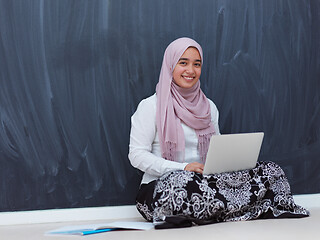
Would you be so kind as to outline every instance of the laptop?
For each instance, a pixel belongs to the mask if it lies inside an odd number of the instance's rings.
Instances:
[[[236,171],[250,169],[254,168],[256,165],[260,151],[264,135],[264,132],[258,132],[254,133],[227,134],[221,135],[213,135],[211,138],[207,155],[206,163],[205,164],[203,174],[214,174],[219,173]]]

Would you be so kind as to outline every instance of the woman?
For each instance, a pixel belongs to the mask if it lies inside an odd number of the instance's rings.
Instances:
[[[294,203],[290,190],[289,184],[282,169],[274,163],[258,163],[254,169],[236,172],[210,175],[202,175],[210,138],[214,134],[219,134],[218,119],[218,111],[214,103],[206,97],[200,88],[200,79],[203,57],[201,46],[191,38],[179,38],[171,43],[165,51],[158,84],[154,95],[141,101],[136,111],[132,117],[129,158],[132,165],[144,172],[143,177],[137,199],[137,208],[144,218],[151,222],[165,217],[184,216],[194,219],[199,223],[244,220],[261,218],[300,217],[308,216],[308,211]]]

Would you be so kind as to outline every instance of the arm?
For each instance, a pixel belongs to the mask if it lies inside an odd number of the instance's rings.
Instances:
[[[159,177],[165,173],[169,171],[176,170],[183,170],[188,163],[180,163],[166,160],[160,156],[158,156],[152,152],[152,145],[157,134],[156,127],[156,102],[155,95],[149,98],[142,101],[139,105],[136,112],[134,114],[131,119],[131,131],[130,136],[129,155],[129,159],[132,165],[142,171],[154,176]]]

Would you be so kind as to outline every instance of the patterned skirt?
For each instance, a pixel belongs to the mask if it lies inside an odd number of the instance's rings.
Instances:
[[[186,216],[199,221],[221,222],[247,220],[266,218],[278,218],[305,217],[309,215],[308,210],[295,204],[290,190],[290,186],[286,177],[282,169],[276,164],[272,162],[258,162],[255,168],[248,170],[234,172],[209,175],[203,175],[198,173],[180,170],[167,173],[158,179],[147,184],[141,185],[136,202],[137,209],[146,220],[151,221],[156,221],[165,217],[180,216]]]

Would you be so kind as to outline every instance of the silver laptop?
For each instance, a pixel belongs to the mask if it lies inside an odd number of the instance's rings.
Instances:
[[[211,138],[206,161],[204,168],[203,174],[213,174],[218,173],[229,172],[254,168],[258,159],[264,134],[263,132],[258,132],[256,133],[227,134],[223,135],[213,135]]]

